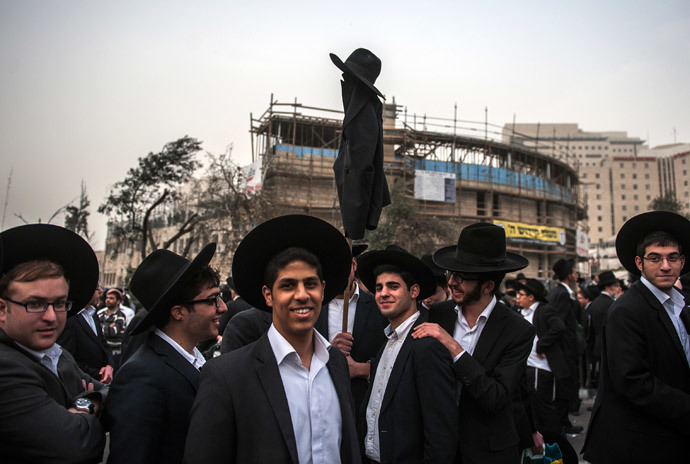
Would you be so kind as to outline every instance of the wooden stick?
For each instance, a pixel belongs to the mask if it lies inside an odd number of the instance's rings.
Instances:
[[[342,330],[343,333],[347,332],[348,326],[349,301],[352,296],[354,292],[353,278],[348,277],[347,287],[346,288],[343,295],[343,307]],[[350,251],[352,251],[352,239],[348,237],[346,239],[350,248]]]

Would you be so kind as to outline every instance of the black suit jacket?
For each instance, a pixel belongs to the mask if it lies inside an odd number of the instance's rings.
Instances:
[[[299,463],[294,431],[287,400],[276,361],[266,333],[256,342],[211,360],[204,365],[198,394],[191,413],[191,422],[185,450],[185,463],[191,464],[226,463]],[[332,348],[327,366],[338,396],[342,419],[341,459],[343,463],[358,463],[360,460],[355,428],[353,405],[350,389],[347,362],[340,351]]]
[[[595,362],[601,360],[602,350],[602,344],[604,323],[606,319],[609,309],[614,301],[612,297],[605,293],[601,293],[593,300],[589,306],[588,311],[590,315],[590,325],[589,330],[591,349],[591,360]]]
[[[415,339],[408,334],[401,347],[392,369],[382,401],[379,416],[380,457],[382,463],[452,463],[456,457],[458,438],[458,417],[455,399],[456,385],[454,373],[451,368],[452,360],[447,349],[436,339],[429,337]],[[366,409],[370,399],[378,365],[387,344],[383,344],[376,359],[372,364],[371,384],[366,393],[358,423],[358,430],[363,456],[367,437]],[[412,329],[425,321],[425,317],[420,314]]]
[[[223,338],[221,344],[221,353],[224,354],[242,347],[254,342],[258,340],[262,335],[266,333],[272,323],[272,313],[255,308],[250,308],[239,313],[229,321],[223,333]]]
[[[343,96],[345,111],[341,141],[339,152],[333,167],[337,190],[342,212],[343,224],[347,235],[353,239],[360,239],[364,237],[365,229],[376,229],[383,207],[391,203],[383,166],[383,149],[382,104],[374,92],[361,83],[357,83],[351,95],[344,87]]]
[[[599,388],[583,449],[585,459],[594,464],[609,462],[643,463],[656,462],[684,462],[688,457],[687,445],[690,435],[690,370],[677,333],[670,318],[658,300],[639,280],[611,306],[604,328],[602,361]],[[683,310],[687,315],[690,308],[686,306]]]
[[[570,368],[567,362],[564,354],[567,350],[565,346],[565,340],[564,335],[566,331],[565,326],[553,307],[547,303],[540,302],[534,314],[533,321],[538,339],[536,351],[546,357],[554,377],[558,379],[571,376]]]
[[[200,372],[169,344],[152,332],[145,344],[123,365],[113,380],[105,407],[103,421],[110,432],[110,451],[108,463],[181,463],[189,422],[189,414],[197,391]]]
[[[571,365],[575,367],[577,355],[577,320],[576,315],[580,310],[579,303],[571,298],[567,290],[560,283],[550,290],[547,297],[548,302],[554,309],[559,318],[563,321],[566,329],[563,346],[566,359]]]
[[[102,331],[100,322],[96,318],[95,323],[97,334],[95,334],[82,314],[78,314],[73,317],[68,318],[63,332],[58,339],[60,346],[69,351],[72,355],[81,369],[92,377],[98,379],[102,378],[99,373],[100,369],[107,365],[115,367],[112,355],[106,344]]]
[[[64,351],[58,362],[58,377],[18,346],[0,328],[0,463],[100,463],[105,445],[105,435],[98,418],[92,414],[75,414],[68,411],[77,397],[84,396],[81,380],[95,383],[97,390],[104,387],[82,371],[69,353]]]
[[[481,333],[473,354],[463,353],[452,366],[461,389],[459,404],[459,450],[458,463],[513,463],[517,460],[519,439],[512,411],[513,403],[517,401],[519,384],[533,343],[535,329],[524,318],[498,301]],[[456,317],[454,301],[444,301],[431,306],[429,322],[436,322],[450,334],[454,333]]]
[[[354,340],[350,355],[354,361],[362,363],[372,361],[377,355],[381,346],[387,340],[384,331],[388,324],[388,320],[380,313],[373,296],[360,288],[359,298],[356,305],[352,336]],[[352,393],[354,398],[356,415],[359,415],[361,405],[369,385],[367,379],[361,378],[352,378],[351,383]],[[321,312],[315,326],[321,335],[328,340],[328,304],[322,307]]]

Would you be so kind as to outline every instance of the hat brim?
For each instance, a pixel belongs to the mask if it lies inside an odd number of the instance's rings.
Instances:
[[[679,214],[665,211],[651,211],[636,216],[630,219],[621,227],[616,238],[616,251],[619,260],[626,270],[637,276],[642,275],[635,263],[635,258],[637,254],[637,244],[647,235],[655,231],[665,231],[675,237],[684,253],[690,252],[690,221]],[[687,273],[690,269],[690,260],[686,259],[681,274]]]
[[[69,291],[68,298],[73,304],[68,316],[78,313],[91,299],[98,284],[99,276],[99,267],[97,257],[91,246],[79,235],[63,227],[50,224],[31,224],[16,227],[5,231],[0,234],[3,251],[2,270],[1,274],[5,274],[17,265],[30,261],[39,260],[48,260],[59,264],[65,272],[65,277],[69,283]]]
[[[182,304],[177,299],[180,293],[189,281],[199,270],[208,265],[214,255],[216,248],[216,243],[210,243],[203,247],[194,259],[185,266],[181,267],[174,279],[173,278],[167,288],[150,308],[146,308],[149,312],[132,331],[131,334],[135,335],[143,332],[153,325],[159,316],[161,311],[166,311],[176,304]],[[137,296],[135,288],[130,283],[130,287],[135,296]],[[133,275],[132,280],[135,280]]]
[[[432,258],[435,264],[444,269],[456,272],[477,273],[507,273],[523,269],[528,266],[529,262],[525,257],[510,252],[506,252],[506,258],[502,263],[494,265],[480,265],[463,262],[457,259],[456,246],[447,246],[438,250],[433,254]]]
[[[232,271],[237,291],[242,298],[252,306],[267,311],[273,311],[266,303],[262,290],[265,283],[264,275],[267,264],[280,251],[292,247],[303,248],[317,256],[321,265],[325,286],[323,304],[330,302],[336,295],[341,294],[346,287],[352,264],[352,255],[346,239],[337,229],[330,224],[315,217],[303,215],[287,215],[272,219],[261,224],[248,233],[238,246],[233,257]]]
[[[330,53],[329,55],[332,61],[338,68],[344,72],[349,73],[353,75],[373,91],[379,96],[385,100],[385,96],[371,83],[359,73],[350,67],[345,64],[336,54]]]
[[[420,292],[416,299],[420,301],[434,294],[436,290],[436,282],[434,274],[428,266],[419,259],[409,253],[395,250],[379,250],[369,252],[361,256],[358,260],[358,273],[360,278],[366,287],[373,291],[376,286],[376,277],[374,274],[374,270],[377,266],[386,264],[393,265],[413,275],[420,288]]]
[[[545,293],[539,294],[537,290],[530,287],[517,281],[516,280],[517,284],[516,286],[517,290],[523,290],[533,295],[537,301],[544,303],[548,302]]]

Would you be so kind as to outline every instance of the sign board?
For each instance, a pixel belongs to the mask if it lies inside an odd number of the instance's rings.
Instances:
[[[415,174],[414,191],[415,199],[435,201],[452,202],[456,202],[456,179],[455,174],[442,172],[420,170],[416,170]]]
[[[566,242],[565,237],[565,229],[561,228],[526,224],[525,223],[494,220],[493,223],[505,229],[507,241],[521,242],[552,246],[560,245],[564,246]]]
[[[581,257],[585,257],[585,258],[589,257],[589,246],[588,237],[587,233],[583,231],[578,229],[576,232],[576,254]]]
[[[262,180],[262,158],[258,157],[256,161],[251,164],[241,168],[242,174],[242,178],[240,182],[240,191],[244,194],[250,196],[257,193],[261,190]]]

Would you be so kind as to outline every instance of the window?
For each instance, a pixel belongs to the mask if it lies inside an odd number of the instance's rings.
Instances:
[[[620,168],[624,168],[624,163],[620,163]]]
[[[602,216],[598,216],[597,219],[600,223],[603,219],[603,218]]]
[[[627,211],[627,207],[626,205],[622,205],[622,211]]]
[[[647,164],[646,162],[644,165],[645,168],[648,168],[649,166],[648,162]]]
[[[626,200],[626,195],[624,194],[622,194],[621,197],[622,200]]]
[[[600,189],[601,187],[601,185],[600,184],[596,184],[596,189]]]
[[[682,164],[685,165],[686,164],[686,160],[684,157],[682,160]]]
[[[684,182],[684,186],[688,186],[688,182],[686,179]]]
[[[690,196],[688,191],[685,191],[684,194],[685,197],[689,197]]]
[[[647,195],[646,198],[647,201],[651,200],[651,196],[649,195]]]
[[[486,209],[485,192],[478,192],[477,195],[476,205],[477,211],[477,216],[482,216],[486,215]]]
[[[634,200],[638,200],[638,195],[635,194],[633,198]]]
[[[646,184],[645,187],[646,190],[650,190],[650,185],[648,184]]]
[[[597,205],[597,210],[601,211],[602,209],[602,205]]]
[[[597,200],[600,200],[601,198],[601,194],[597,194],[596,197]]]
[[[635,169],[637,168],[635,167],[637,167],[635,162],[632,163],[632,168]]]
[[[650,177],[650,175],[649,174],[645,174],[645,179],[649,179]]]
[[[635,173],[633,173],[632,176],[633,179],[637,179],[637,174]]]
[[[638,185],[636,184],[633,185],[633,190],[637,190],[638,189]]]
[[[620,176],[621,179],[625,179],[625,173],[621,173]]]
[[[682,172],[684,177],[685,176],[687,175],[687,171],[685,168]]]
[[[639,211],[639,206],[637,205],[635,205],[634,208],[635,211]]]
[[[624,189],[626,188],[625,184],[621,184],[621,187],[619,188]]]
[[[600,173],[595,173],[595,178],[598,179],[600,178]]]
[[[601,232],[599,233],[603,232],[603,228],[602,227],[598,227],[598,232]]]
[[[627,220],[627,216],[623,216],[623,222],[626,222]]]

